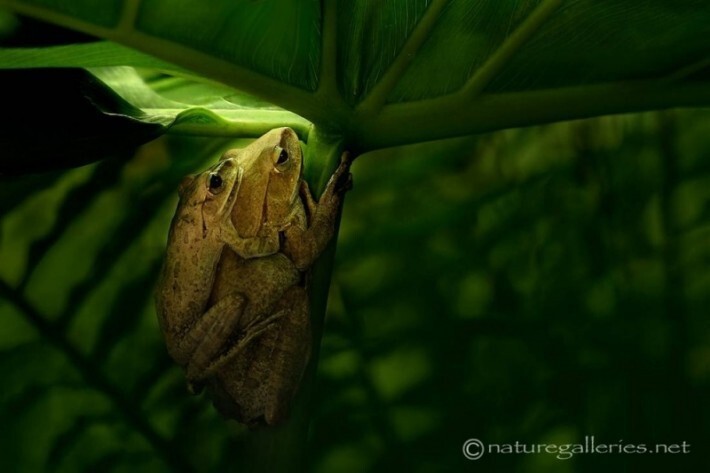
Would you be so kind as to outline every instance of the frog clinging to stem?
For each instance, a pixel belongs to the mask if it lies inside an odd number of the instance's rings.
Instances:
[[[220,413],[252,426],[277,424],[284,419],[309,359],[311,344],[311,333],[307,289],[309,269],[333,236],[343,195],[351,187],[350,160],[345,153],[317,203],[302,176],[303,155],[297,135],[290,128],[279,128],[268,132],[245,148],[227,151],[216,165],[198,175],[185,178],[180,186],[180,200],[170,228],[166,257],[156,292],[158,318],[170,356],[184,369],[190,391],[196,392],[206,385]]]

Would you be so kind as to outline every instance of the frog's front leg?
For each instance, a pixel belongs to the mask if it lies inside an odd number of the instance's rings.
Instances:
[[[319,202],[315,202],[305,181],[303,181],[301,191],[304,203],[309,215],[308,229],[304,229],[294,225],[285,230],[284,253],[288,255],[298,269],[303,271],[310,267],[323,250],[334,234],[336,222],[345,192],[352,187],[352,178],[349,171],[352,160],[349,153],[343,153],[340,164],[329,180]]]
[[[170,354],[185,370],[188,384],[204,379],[207,367],[224,347],[227,340],[237,328],[246,303],[245,297],[240,294],[230,294],[220,300],[211,307],[199,318],[187,330],[180,338],[178,342],[169,344],[168,349]]]

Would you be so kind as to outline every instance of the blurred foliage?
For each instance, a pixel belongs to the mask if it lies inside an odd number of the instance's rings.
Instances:
[[[338,462],[357,461],[364,470],[387,471],[404,464],[412,471],[455,471],[466,467],[494,471],[588,472],[609,471],[696,471],[708,464],[708,407],[710,372],[710,160],[710,117],[705,111],[614,117],[499,133],[435,148],[404,149],[388,156],[364,158],[354,170],[357,186],[346,206],[327,337],[324,341],[320,408],[326,412],[316,425],[316,448],[324,453],[320,471],[347,471]],[[670,443],[684,439],[695,445],[692,456],[587,455],[564,462],[545,456],[503,455],[466,466],[459,450],[464,439],[475,437],[487,442],[573,443],[593,434],[610,442]],[[341,437],[333,436],[334,423],[351,427]]]
[[[458,471],[575,472],[700,471],[708,462],[710,360],[710,115],[704,110],[600,118],[388,150],[361,156],[353,167],[355,186],[345,205],[317,384],[310,452],[313,471]],[[156,321],[151,297],[181,176],[207,166],[223,149],[240,144],[205,138],[164,137],[136,151],[72,170],[0,181],[0,371],[5,386],[0,395],[0,471],[238,471],[249,432],[237,424],[223,421],[205,398],[188,396],[180,370],[168,360]],[[561,461],[549,455],[499,455],[468,463],[461,454],[462,441],[474,437],[486,442],[581,443],[586,435],[595,435],[598,442],[691,443],[691,455],[580,455]]]

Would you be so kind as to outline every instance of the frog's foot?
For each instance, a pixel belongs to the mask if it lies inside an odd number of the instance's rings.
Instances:
[[[353,181],[352,174],[348,172],[348,173],[343,175],[339,177],[339,179],[336,184],[335,192],[342,195],[353,188]]]
[[[216,303],[189,329],[179,347],[184,360],[187,382],[194,384],[207,378],[206,370],[212,361],[224,347],[228,339],[235,331],[246,304],[246,298],[240,294],[230,294]]]
[[[323,204],[327,206],[335,206],[337,207],[345,192],[352,188],[352,177],[349,171],[352,161],[350,153],[344,152],[341,156],[339,165],[329,180],[318,204]]]
[[[350,167],[354,159],[350,153],[346,151],[342,154],[340,163],[334,174],[335,180],[335,192],[342,194],[352,189],[352,175],[350,172]]]
[[[280,311],[263,320],[257,320],[246,327],[244,331],[245,335],[225,353],[211,362],[205,371],[205,377],[213,376],[218,371],[237,357],[245,347],[254,340],[259,337],[267,331],[277,327],[276,322],[282,317],[288,313],[284,311]]]

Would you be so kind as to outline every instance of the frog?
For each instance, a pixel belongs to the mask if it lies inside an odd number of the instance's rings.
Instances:
[[[166,256],[156,292],[158,319],[170,356],[183,368],[190,392],[197,394],[206,386],[218,411],[251,427],[278,424],[284,420],[309,360],[312,340],[307,292],[310,268],[332,238],[344,194],[352,185],[349,154],[345,153],[317,202],[303,177],[303,155],[297,134],[290,128],[278,128],[267,133],[244,148],[228,150],[213,167],[194,177],[189,176],[179,187],[180,200],[169,232]]]
[[[159,325],[164,335],[169,355],[189,372],[203,371],[214,355],[215,347],[208,341],[226,337],[235,321],[229,320],[221,315],[235,313],[241,301],[229,297],[206,311],[206,305],[209,300],[218,264],[224,247],[229,246],[244,257],[257,257],[275,253],[279,247],[278,238],[241,238],[231,220],[231,213],[237,198],[244,171],[234,159],[225,159],[197,176],[188,176],[180,183],[179,190],[180,200],[169,231],[167,249],[156,292],[156,302]]]

